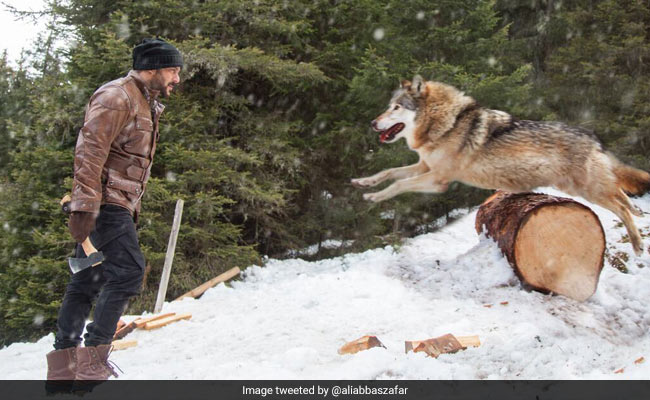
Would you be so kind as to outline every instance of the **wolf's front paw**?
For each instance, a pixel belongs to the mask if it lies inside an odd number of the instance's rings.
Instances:
[[[363,195],[364,200],[375,202],[375,203],[384,200],[384,196],[383,196],[378,192],[376,193],[367,193]]]
[[[358,187],[362,188],[374,186],[376,184],[373,179],[369,178],[359,178],[355,179],[351,179],[351,181],[352,185]]]

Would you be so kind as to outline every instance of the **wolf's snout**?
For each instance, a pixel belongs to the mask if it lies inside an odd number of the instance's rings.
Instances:
[[[377,124],[377,120],[373,120],[371,123],[371,127],[376,131],[380,131]]]

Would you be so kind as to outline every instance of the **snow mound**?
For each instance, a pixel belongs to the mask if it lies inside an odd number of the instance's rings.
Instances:
[[[650,257],[646,251],[642,257],[635,257],[629,244],[621,241],[625,232],[611,212],[578,199],[596,211],[605,229],[609,254],[626,253],[628,274],[621,273],[606,261],[596,294],[583,304],[563,297],[524,291],[508,264],[492,241],[474,232],[475,209],[439,231],[412,238],[398,248],[386,247],[310,263],[301,259],[269,260],[264,267],[250,265],[242,274],[242,279],[228,286],[221,284],[205,293],[202,298],[164,304],[163,312],[192,313],[192,320],[178,322],[154,331],[135,331],[126,338],[139,341],[137,347],[113,353],[112,359],[124,372],[122,379],[647,379],[650,374],[650,363],[634,363],[641,357],[650,358],[650,310],[646,303],[650,296]],[[45,354],[52,349],[52,333],[35,343],[16,343],[0,350],[0,376],[4,379],[43,379],[46,374]],[[445,334],[478,335],[483,345],[434,359],[404,351],[404,341],[431,338]],[[366,334],[377,335],[387,348],[376,348],[351,355],[337,355],[339,346]],[[635,219],[649,246],[650,217],[648,213]],[[645,211],[650,211],[650,194],[633,201]],[[557,191],[545,189],[546,193],[565,196]],[[623,367],[625,373],[613,373]]]

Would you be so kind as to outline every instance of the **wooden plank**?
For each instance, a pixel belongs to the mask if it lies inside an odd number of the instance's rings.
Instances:
[[[187,314],[183,314],[171,316],[165,318],[150,322],[146,323],[143,327],[145,330],[149,330],[156,329],[177,321],[182,320],[186,320],[191,319],[192,315],[188,313]]]
[[[137,341],[133,340],[129,341],[123,340],[116,340],[112,342],[113,350],[122,350],[133,347],[137,346]]]
[[[113,338],[114,340],[118,340],[122,339],[136,328],[136,325],[134,321],[133,321],[128,324],[125,325],[119,329],[115,332]]]
[[[136,328],[140,329],[149,322],[155,321],[160,319],[165,318],[176,315],[176,314],[177,313],[173,312],[171,313],[159,314],[159,315],[148,317],[143,318],[139,318],[134,321]]]
[[[175,251],[176,243],[181,221],[184,202],[182,199],[179,199],[176,204],[175,212],[172,226],[172,230],[170,234],[165,260],[156,302],[154,309],[154,313],[158,313],[161,311],[166,295],[167,288],[171,271],[172,263]]]
[[[192,290],[182,295],[173,301],[178,301],[183,299],[189,297],[195,298],[203,294],[204,292],[222,282],[224,282],[236,276],[241,272],[237,266],[231,269],[204,283]]]
[[[474,335],[472,336],[457,336],[456,338],[461,344],[464,348],[471,347],[479,347],[481,344],[479,337],[480,336]]]

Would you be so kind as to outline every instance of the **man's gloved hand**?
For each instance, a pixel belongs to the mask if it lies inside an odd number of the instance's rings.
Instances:
[[[97,217],[97,213],[76,211],[70,214],[68,225],[71,235],[76,242],[80,243],[84,241],[89,235],[95,226],[95,221]]]

